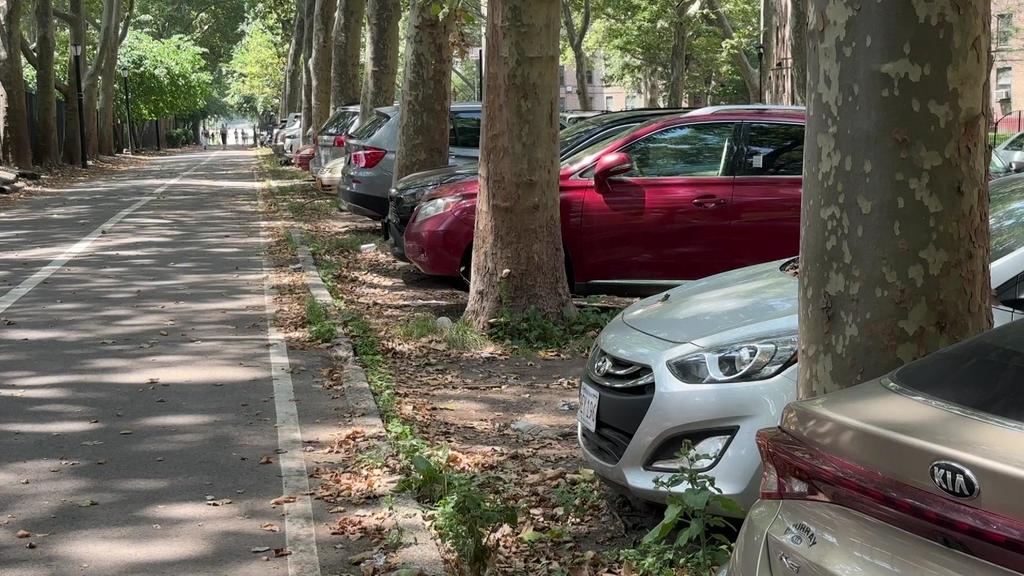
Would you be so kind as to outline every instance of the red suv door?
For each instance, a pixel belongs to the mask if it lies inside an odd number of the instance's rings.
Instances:
[[[606,190],[588,189],[584,202],[581,236],[584,249],[576,258],[577,281],[612,282],[625,281],[657,283],[699,278],[732,268],[727,248],[732,217],[733,159],[739,124],[731,121],[673,125],[643,137],[618,150],[629,155],[633,162],[633,170],[611,179]]]
[[[734,217],[731,252],[737,255],[736,267],[796,256],[799,250],[801,199],[804,140],[804,124],[797,122],[765,121],[744,123],[743,128],[743,145],[739,154],[733,198]]]

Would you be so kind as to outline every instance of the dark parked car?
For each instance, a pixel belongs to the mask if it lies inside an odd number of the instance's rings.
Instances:
[[[412,174],[399,181],[389,194],[389,209],[385,231],[393,256],[406,261],[403,234],[414,211],[425,195],[444,185],[458,182],[471,181],[475,182],[478,176],[478,163],[472,163]],[[684,113],[692,109],[638,109],[628,111],[602,114],[581,120],[559,133],[560,158],[565,158],[592,143],[622,132],[650,120],[668,115]]]
[[[736,268],[791,256],[798,252],[804,140],[804,109],[767,106],[720,106],[655,120],[628,131],[599,140],[563,160],[560,175],[560,213],[568,276],[580,292],[613,288],[631,292],[650,292]],[[404,238],[407,257],[425,274],[468,278],[472,251],[477,189],[473,181],[445,185],[423,199],[405,231]]]
[[[383,221],[388,209],[388,194],[393,184],[393,171],[398,142],[400,111],[398,106],[377,108],[374,116],[362,122],[346,140],[346,158],[338,186],[341,205],[351,212]],[[478,161],[482,110],[480,103],[452,103],[451,108],[449,147],[450,164],[456,164]]]

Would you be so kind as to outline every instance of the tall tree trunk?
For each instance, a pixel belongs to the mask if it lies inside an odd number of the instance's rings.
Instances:
[[[305,18],[304,0],[296,0],[293,31],[285,73],[285,86],[281,101],[280,118],[284,118],[289,114],[300,109],[301,101],[302,67],[301,63],[304,46]]]
[[[408,174],[445,166],[448,162],[449,120],[452,67],[452,47],[450,38],[454,28],[455,11],[449,11],[445,16],[435,15],[432,0],[413,0],[410,5],[405,54],[405,66],[398,145],[394,174],[395,182]]]
[[[793,104],[804,104],[806,100],[807,86],[808,82],[807,73],[807,33],[808,29],[806,5],[806,0],[790,0],[789,22],[791,62],[791,71],[793,79],[794,99]]]
[[[807,142],[802,217],[799,318],[800,393],[804,397],[819,395],[876,377],[939,348],[984,331],[991,326],[986,125],[989,96],[990,1],[964,0],[955,3],[863,2],[856,0],[810,0],[808,63],[810,78]]]
[[[742,49],[734,49],[732,56],[733,60],[741,76],[748,91],[749,102],[758,102],[760,98],[760,88],[759,73],[752,65]],[[722,9],[719,0],[705,0],[707,6],[712,12],[715,19],[715,23],[724,39],[730,41],[735,39],[735,34],[727,16]]]
[[[685,84],[688,30],[687,14],[697,0],[682,0],[676,5],[673,26],[673,41],[671,55],[669,82],[666,105],[670,108],[681,108]]]
[[[299,141],[305,143],[307,130],[312,126],[312,74],[310,68],[310,64],[313,48],[313,30],[315,15],[316,0],[306,0],[303,7],[305,24],[302,60],[302,81],[301,118]]]
[[[75,71],[75,59],[68,49],[67,79],[65,97],[65,104],[64,159],[66,163],[75,166],[81,165],[81,146],[80,133],[78,128],[80,119],[77,103],[77,85]],[[69,44],[84,44],[85,37],[84,0],[69,0],[69,12],[71,19],[69,23]]]
[[[470,296],[465,316],[470,324],[480,330],[488,329],[490,320],[507,313],[513,322],[532,310],[555,322],[563,322],[574,313],[567,287],[559,212],[558,175],[558,119],[559,3],[548,0],[493,0],[488,4],[485,106],[480,173],[480,190],[477,202]]]
[[[24,4],[22,0],[7,0],[6,14],[2,14],[2,30],[4,54],[3,81],[7,96],[7,127],[13,164],[19,167],[28,168],[32,167],[32,153],[29,129],[28,111],[21,53],[22,19]]]
[[[587,76],[588,65],[584,48],[584,41],[591,22],[591,0],[583,0],[583,11],[579,28],[577,29],[574,20],[570,0],[561,0],[562,20],[570,46],[574,56],[577,93],[580,104],[578,109],[588,111],[593,108]]]
[[[87,149],[87,153],[89,157],[95,156],[99,149],[99,117],[98,112],[99,100],[100,76],[117,39],[119,31],[120,0],[104,0],[97,47],[92,62],[84,76],[85,97],[84,108]],[[87,51],[83,47],[82,64],[85,69]],[[84,20],[84,11],[81,16]]]
[[[783,56],[789,53],[788,45],[777,46],[778,28],[786,18],[782,17],[787,15],[789,0],[763,0],[761,7],[761,14],[760,47],[762,51],[762,57],[757,69],[758,79],[762,87],[760,94],[763,103],[772,104],[780,104],[784,102],[786,96],[785,83],[780,81],[780,77],[784,77],[785,66],[776,66]]]
[[[117,61],[120,48],[128,33],[134,8],[134,0],[127,0],[124,11],[124,20],[118,29],[113,32],[117,35],[110,40],[110,46],[105,60],[102,64],[99,107],[98,130],[98,137],[99,153],[105,155],[112,155],[116,152],[115,137],[114,111],[115,107],[116,84],[119,77],[117,71]]]
[[[57,116],[55,78],[55,46],[53,4],[52,0],[36,0],[35,12],[36,26],[36,43],[37,101],[36,105],[37,115],[37,164],[47,167],[53,166],[59,162],[59,150],[57,138]]]
[[[401,15],[401,0],[368,0],[366,13],[368,34],[368,59],[367,68],[364,74],[361,102],[361,117],[365,118],[370,116],[374,108],[391,105],[394,101],[399,49],[399,23]]]
[[[660,94],[659,92],[658,81],[655,72],[649,70],[643,77],[645,103],[645,107],[652,108],[659,107]]]
[[[318,131],[330,116],[331,104],[332,34],[336,8],[338,0],[315,0],[312,49],[312,54],[310,63],[311,77],[312,103],[311,107],[312,125],[314,131]]]
[[[359,83],[359,63],[362,45],[362,28],[365,15],[365,0],[340,0],[336,15],[333,34],[334,39],[331,75],[332,80],[331,91],[331,100],[332,110],[338,107],[359,102],[361,87]]]

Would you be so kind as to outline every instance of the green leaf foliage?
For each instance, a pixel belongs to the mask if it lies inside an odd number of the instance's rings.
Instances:
[[[212,76],[205,66],[204,50],[185,37],[178,35],[165,39],[156,39],[143,32],[131,31],[119,53],[118,67],[129,71],[128,82],[130,86],[134,119],[139,121],[178,116],[188,116],[204,108],[211,94]]]

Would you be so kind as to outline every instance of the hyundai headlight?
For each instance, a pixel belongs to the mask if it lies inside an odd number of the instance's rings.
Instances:
[[[773,377],[795,362],[798,348],[797,335],[789,335],[751,340],[687,355],[668,362],[668,368],[674,376],[683,382],[693,384],[744,382],[761,380]]]
[[[435,198],[422,203],[419,208],[415,218],[418,221],[422,221],[451,210],[456,204],[462,200],[461,195],[454,195]]]

